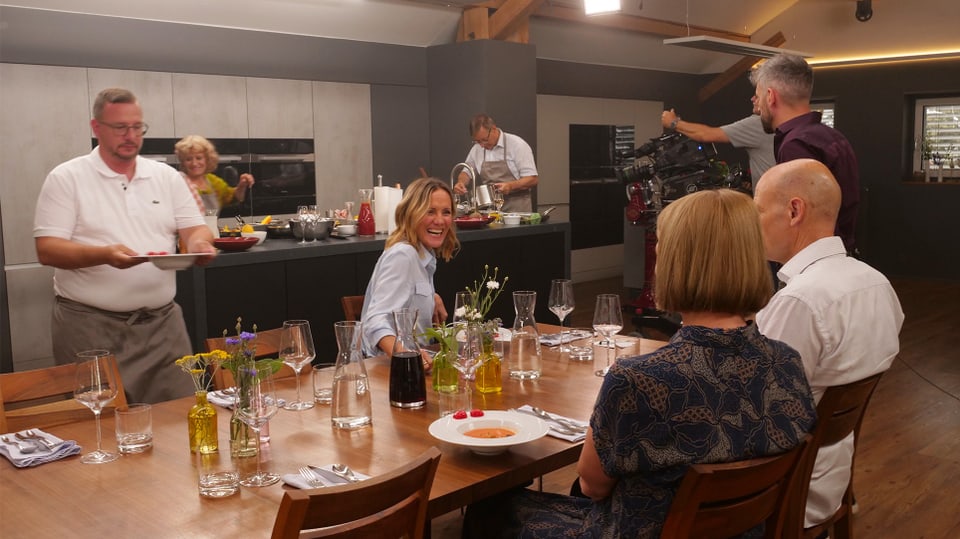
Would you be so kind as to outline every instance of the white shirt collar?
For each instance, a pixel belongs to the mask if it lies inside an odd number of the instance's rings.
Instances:
[[[818,240],[810,244],[795,255],[782,266],[777,274],[779,279],[784,283],[789,283],[791,278],[802,273],[811,265],[822,259],[835,256],[846,256],[846,252],[841,238],[837,236],[830,236]]]

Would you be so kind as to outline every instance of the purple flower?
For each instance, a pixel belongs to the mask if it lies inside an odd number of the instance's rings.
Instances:
[[[240,335],[240,339],[244,341],[250,341],[255,339],[256,338],[256,334],[255,333],[245,332],[241,332]]]
[[[234,346],[240,344],[240,339],[239,339],[235,337],[230,337],[226,338],[225,343],[228,345]]]

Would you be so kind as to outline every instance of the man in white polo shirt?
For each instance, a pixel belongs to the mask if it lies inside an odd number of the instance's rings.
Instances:
[[[176,169],[138,156],[147,129],[137,98],[128,90],[113,88],[101,91],[95,100],[91,127],[99,145],[90,153],[63,163],[51,171],[44,182],[36,208],[34,234],[39,261],[54,268],[55,301],[52,324],[53,354],[58,365],[72,362],[79,351],[106,348],[116,356],[129,401],[158,402],[187,395],[193,391],[190,377],[179,371],[173,360],[193,352],[180,307],[173,301],[176,290],[175,272],[161,270],[138,256],[153,252],[176,253],[177,235],[188,252],[207,254],[197,260],[201,265],[209,262],[215,254],[211,235],[185,182]]]

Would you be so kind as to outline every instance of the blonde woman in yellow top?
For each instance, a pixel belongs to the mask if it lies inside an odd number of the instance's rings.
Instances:
[[[209,215],[227,205],[244,200],[247,190],[256,182],[250,173],[241,173],[238,184],[234,189],[221,178],[212,173],[219,163],[219,155],[211,142],[200,135],[188,135],[175,144],[175,152],[180,163],[181,172],[191,189],[202,213]]]

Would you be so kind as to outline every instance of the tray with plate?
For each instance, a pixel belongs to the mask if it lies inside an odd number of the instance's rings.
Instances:
[[[187,253],[183,254],[151,254],[138,256],[134,258],[148,260],[161,270],[181,270],[186,269],[193,265],[198,257],[203,256],[203,254],[195,253]]]
[[[485,227],[495,219],[491,216],[487,215],[483,215],[476,217],[468,217],[470,216],[457,217],[454,221],[458,228],[467,229],[476,229]]]
[[[549,429],[548,425],[539,418],[513,411],[504,411],[488,410],[478,417],[469,416],[463,419],[456,419],[454,414],[447,415],[433,422],[429,427],[429,433],[435,438],[451,444],[463,446],[480,455],[495,455],[507,451],[510,447],[534,441],[546,435]],[[505,436],[489,438],[475,436],[498,432]]]

